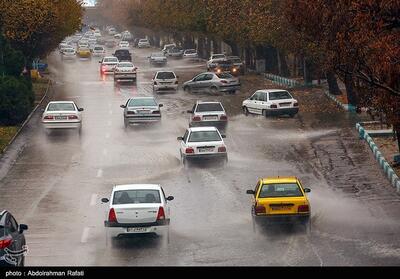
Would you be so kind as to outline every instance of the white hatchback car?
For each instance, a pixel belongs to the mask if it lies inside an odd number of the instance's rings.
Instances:
[[[73,101],[51,101],[46,107],[43,111],[43,114],[41,119],[43,126],[47,129],[77,129],[81,130],[82,124],[82,117],[81,113],[83,110],[83,108],[79,108]]]
[[[288,115],[293,118],[299,111],[299,106],[297,100],[293,98],[291,94],[288,91],[280,89],[267,89],[265,90],[259,90],[254,93],[251,97],[243,101],[242,106],[243,111],[246,116],[248,113],[261,114],[265,116],[276,115]]]
[[[119,46],[119,48],[128,49],[129,49],[130,45],[128,41],[120,41]]]
[[[172,71],[157,71],[152,80],[153,84],[153,92],[163,92],[176,91],[178,88],[178,76]]]
[[[100,72],[103,76],[103,74],[107,74],[114,73],[114,70],[116,66],[117,66],[119,62],[118,58],[117,58],[113,56],[106,56],[100,61],[98,62],[101,64],[100,68]]]
[[[191,117],[189,119],[189,127],[200,126],[213,126],[223,128],[226,126],[228,119],[224,108],[221,102],[201,101],[197,101],[195,105],[193,106],[192,110],[189,110],[186,112],[191,114]]]
[[[169,232],[170,216],[170,209],[168,205],[168,201],[172,201],[175,197],[171,196],[166,197],[163,189],[160,185],[154,184],[131,184],[129,185],[117,185],[113,187],[110,199],[104,198],[101,200],[104,204],[110,202],[109,208],[106,214],[106,219],[104,223],[110,237],[121,237],[134,234],[149,234],[164,235]]]
[[[226,135],[221,135],[219,131],[216,127],[197,127],[193,128],[188,128],[185,133],[183,137],[176,138],[181,142],[180,151],[180,156],[182,161],[184,165],[186,164],[188,159],[200,159],[215,158],[215,157],[224,159],[226,163],[228,159],[226,146],[223,139]]]
[[[95,57],[104,57],[106,55],[106,51],[104,47],[100,45],[96,45],[96,47],[95,45],[92,51],[92,55]]]

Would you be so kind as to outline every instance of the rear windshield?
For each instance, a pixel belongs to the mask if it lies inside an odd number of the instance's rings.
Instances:
[[[94,50],[103,50],[103,47],[94,47]]]
[[[214,55],[213,54],[212,59],[216,59],[225,58],[225,55],[221,54],[219,55]]]
[[[162,53],[152,53],[151,56],[154,57],[164,57],[164,54]]]
[[[231,74],[227,73],[218,73],[220,74],[215,74],[220,78],[226,78],[224,79],[229,78],[233,78],[233,76]]]
[[[193,132],[190,134],[188,142],[206,142],[217,141],[221,141],[221,137],[219,135],[217,131],[195,131],[197,132]]]
[[[128,204],[149,203],[161,203],[160,194],[158,190],[126,190],[122,191],[116,191],[114,194],[113,200],[113,204]]]
[[[292,99],[292,96],[286,91],[278,91],[276,92],[270,92],[269,95],[269,100],[273,100],[288,99]]]
[[[280,183],[276,184],[264,184],[261,189],[260,191],[259,198],[278,197],[299,197],[303,196],[298,184],[294,183]]]
[[[47,111],[75,111],[75,107],[74,104],[70,103],[51,103],[53,104],[49,104]]]
[[[129,54],[129,50],[117,50],[116,49],[115,54]]]
[[[118,62],[118,59],[116,58],[106,58],[105,57],[104,62]]]
[[[224,111],[220,103],[208,103],[206,104],[198,104],[196,110],[196,112],[206,112],[213,111],[211,112],[219,111],[223,112]]]
[[[157,104],[154,99],[149,98],[145,98],[143,99],[131,99],[128,104],[128,107],[141,106],[157,106]]]
[[[139,42],[145,43],[149,41],[146,39],[141,39],[140,38]]]
[[[161,72],[159,73],[158,73],[156,78],[159,79],[175,79],[175,76],[173,72]]]
[[[119,62],[118,67],[133,67],[133,64],[131,63],[125,62],[124,63],[120,63]]]

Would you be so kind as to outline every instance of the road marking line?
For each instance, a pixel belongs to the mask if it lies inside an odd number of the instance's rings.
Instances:
[[[96,204],[97,199],[98,195],[96,194],[92,194],[90,204],[90,206],[95,206]]]
[[[101,178],[103,175],[103,170],[101,169],[100,168],[97,172],[97,173],[96,177],[99,178]]]
[[[89,235],[90,228],[89,227],[85,227],[82,234],[81,239],[81,243],[86,243],[88,239]]]

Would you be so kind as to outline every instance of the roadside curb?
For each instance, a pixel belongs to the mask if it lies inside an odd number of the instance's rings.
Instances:
[[[368,144],[373,153],[376,160],[379,164],[382,169],[393,187],[395,187],[398,193],[400,193],[400,179],[383,156],[376,144],[374,142],[372,138],[361,125],[363,123],[356,123],[356,128],[359,133],[360,137],[360,139],[364,139]]]
[[[344,104],[338,100],[335,96],[335,95],[329,93],[328,91],[324,90],[324,94],[329,98],[335,102],[338,106],[343,108],[345,110],[351,112],[355,112],[356,110],[355,106],[347,104]]]
[[[285,86],[291,88],[302,85],[301,84],[301,83],[297,81],[292,79],[286,78],[276,75],[268,73],[264,73],[264,78],[272,81],[272,82],[282,86]]]
[[[49,79],[48,81],[46,90],[44,95],[39,102],[31,112],[21,126],[17,131],[16,133],[5,147],[0,154],[0,156],[6,152],[6,151],[9,147],[15,140],[32,117],[33,115],[37,110],[47,96],[51,84],[51,80]]]

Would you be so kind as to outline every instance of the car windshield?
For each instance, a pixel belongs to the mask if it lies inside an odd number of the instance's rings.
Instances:
[[[47,111],[75,111],[75,108],[74,104],[70,103],[52,103],[48,105]]]
[[[101,47],[95,47],[94,50],[101,50],[102,52],[103,48]]]
[[[185,54],[191,54],[196,53],[196,50],[192,49],[188,49],[190,50],[185,50]]]
[[[127,204],[148,203],[161,203],[161,201],[160,194],[158,190],[148,190],[145,189],[141,190],[123,190],[114,192],[113,202],[111,202],[115,205],[116,204]]]
[[[194,131],[196,132],[191,132],[188,142],[206,142],[217,141],[221,141],[221,138],[217,131]]]
[[[275,100],[288,99],[292,99],[292,96],[286,91],[278,91],[276,92],[270,92],[269,95],[269,100]]]
[[[225,58],[225,55],[221,54],[217,55],[213,55],[212,58],[213,59],[218,59]]]
[[[157,106],[157,104],[154,99],[150,98],[139,98],[137,99],[131,99],[128,104],[128,107],[143,106]]]
[[[66,48],[64,52],[71,52],[71,53],[75,51],[75,50],[71,48],[67,48],[67,50]]]
[[[175,79],[175,76],[173,72],[160,72],[158,73],[156,78],[159,79]]]
[[[164,57],[164,54],[162,53],[152,53],[151,56],[154,57]]]
[[[233,76],[231,74],[227,73],[220,73],[215,75],[219,76],[218,77],[222,79],[233,78]]]
[[[117,50],[116,49],[115,54],[129,54],[129,50],[125,50],[121,49],[122,50]]]
[[[104,62],[114,62],[114,63],[118,62],[118,59],[116,58],[104,58]]]
[[[149,42],[148,41],[147,39],[142,39],[138,42],[145,43]]]
[[[131,63],[125,62],[124,63],[120,63],[119,62],[118,67],[133,67],[133,64]]]
[[[259,198],[280,197],[299,197],[303,196],[298,184],[296,183],[279,183],[275,184],[264,184],[261,189],[260,191]]]
[[[241,59],[239,58],[229,58],[229,60],[233,63],[241,63]]]
[[[196,112],[210,112],[210,111],[214,112],[218,111],[222,112],[224,111],[220,103],[206,103],[204,104],[198,104],[196,110]]]

